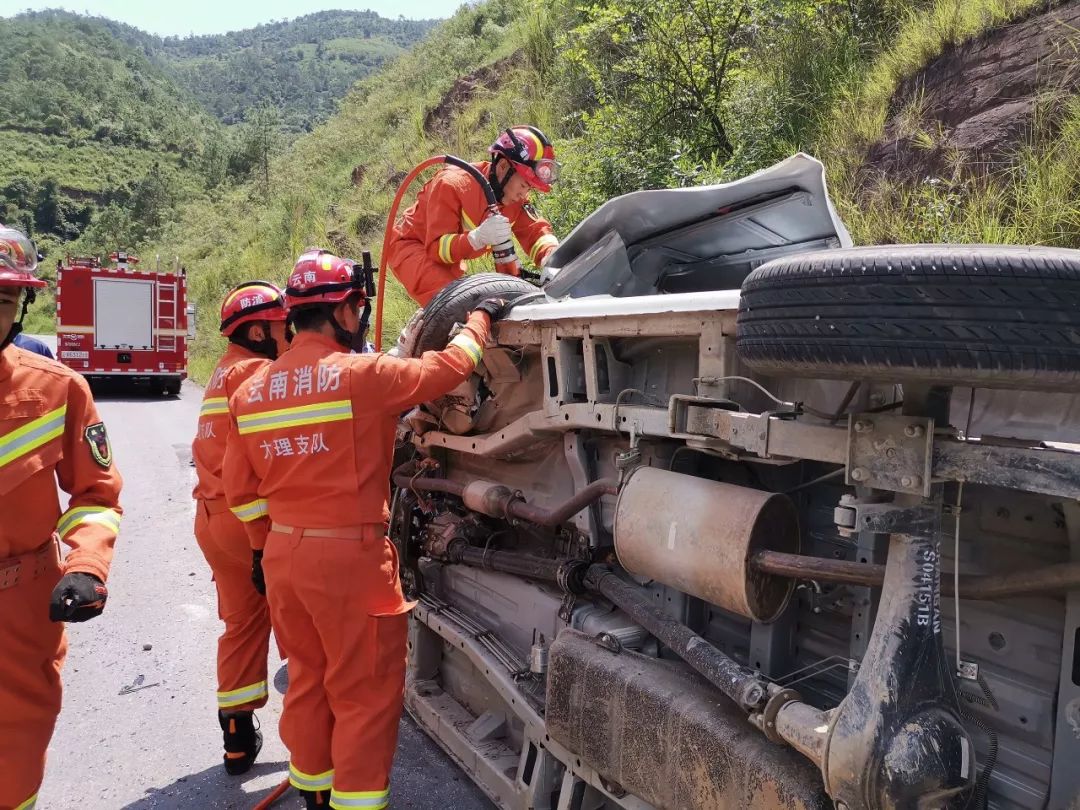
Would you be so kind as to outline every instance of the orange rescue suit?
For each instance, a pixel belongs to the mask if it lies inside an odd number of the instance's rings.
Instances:
[[[52,591],[63,574],[83,571],[106,581],[122,513],[118,502],[122,481],[114,466],[106,433],[84,378],[52,360],[9,346],[0,353],[0,615],[0,810],[33,808],[44,773],[46,752],[61,705],[61,670],[67,647],[63,624],[49,621],[49,604]],[[71,497],[65,512],[61,507],[56,483]],[[72,549],[61,563],[57,538]]]
[[[416,201],[394,224],[387,256],[383,260],[413,299],[424,307],[434,295],[449,283],[465,274],[467,260],[476,259],[490,252],[490,247],[474,250],[466,234],[487,216],[487,203],[480,185],[463,169],[448,167],[440,171],[421,190]],[[515,237],[530,260],[538,266],[559,245],[550,224],[538,216],[530,204],[523,203],[501,205],[501,212],[510,222]],[[490,162],[473,164],[487,177]]]
[[[271,624],[266,599],[256,591],[251,579],[252,555],[245,527],[228,509],[221,477],[229,424],[228,400],[245,380],[271,361],[236,344],[230,344],[211,377],[205,391],[192,452],[198,480],[192,496],[196,499],[195,537],[212,571],[218,598],[218,615],[225,625],[225,632],[218,638],[217,659],[217,706],[225,712],[254,710],[265,705],[268,699],[267,662]]]
[[[487,314],[475,312],[446,349],[409,360],[380,354],[344,354],[332,339],[315,332],[299,332],[287,353],[251,377],[231,399],[232,422],[223,474],[231,510],[248,526],[253,548],[266,547],[263,562],[272,621],[290,655],[290,682],[279,727],[290,754],[290,780],[299,790],[330,791],[330,807],[380,809],[389,804],[389,780],[403,700],[408,604],[401,594],[396,549],[385,536],[395,429],[400,413],[414,404],[441,396],[467,379],[480,359],[490,326]]]

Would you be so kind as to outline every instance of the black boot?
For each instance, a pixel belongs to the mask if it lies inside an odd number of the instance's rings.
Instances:
[[[224,736],[224,767],[229,775],[239,775],[247,772],[254,762],[261,748],[263,740],[261,733],[254,727],[254,715],[251,711],[231,713],[227,715],[219,711],[219,720]]]
[[[311,791],[301,790],[299,791],[304,798],[307,810],[329,810],[329,806],[330,796],[329,791]]]

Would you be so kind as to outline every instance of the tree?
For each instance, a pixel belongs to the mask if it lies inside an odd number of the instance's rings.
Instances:
[[[139,225],[139,241],[162,227],[175,204],[175,196],[170,185],[159,164],[155,162],[149,171],[134,187],[131,199],[131,213],[133,218]]]
[[[268,195],[271,187],[270,166],[272,158],[279,150],[282,142],[280,110],[270,105],[261,105],[247,114],[241,150],[248,157],[255,172],[260,192],[263,196]]]
[[[584,5],[564,44],[563,52],[583,107],[600,111],[606,106],[618,106],[622,123],[610,132],[622,144],[668,138],[673,135],[700,159],[727,159],[734,151],[725,117],[730,96],[748,55],[756,8],[747,0],[653,0],[649,3],[605,0]]]

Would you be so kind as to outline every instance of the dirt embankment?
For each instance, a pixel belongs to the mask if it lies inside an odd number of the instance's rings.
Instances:
[[[1030,136],[1035,127],[1052,129],[1061,98],[1080,91],[1080,0],[1040,5],[1034,12],[961,45],[951,47],[916,74],[903,81],[891,100],[884,138],[869,149],[863,168],[870,173],[885,173],[896,179],[909,181],[953,171],[961,165],[965,171],[983,172],[1008,161],[1019,143]]]
[[[482,67],[468,75],[458,78],[436,106],[427,112],[424,121],[425,132],[431,135],[446,135],[453,117],[481,92],[486,91],[491,92],[496,90],[512,68],[522,63],[524,55],[521,51]]]

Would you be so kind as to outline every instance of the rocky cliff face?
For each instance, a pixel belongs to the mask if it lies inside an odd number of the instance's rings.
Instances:
[[[886,173],[896,180],[911,181],[958,170],[979,173],[1002,165],[1036,126],[1052,128],[1055,110],[1063,97],[1080,90],[1080,0],[1046,3],[1021,19],[944,52],[918,73],[903,81],[892,99],[884,138],[869,149],[863,169],[869,174]]]

